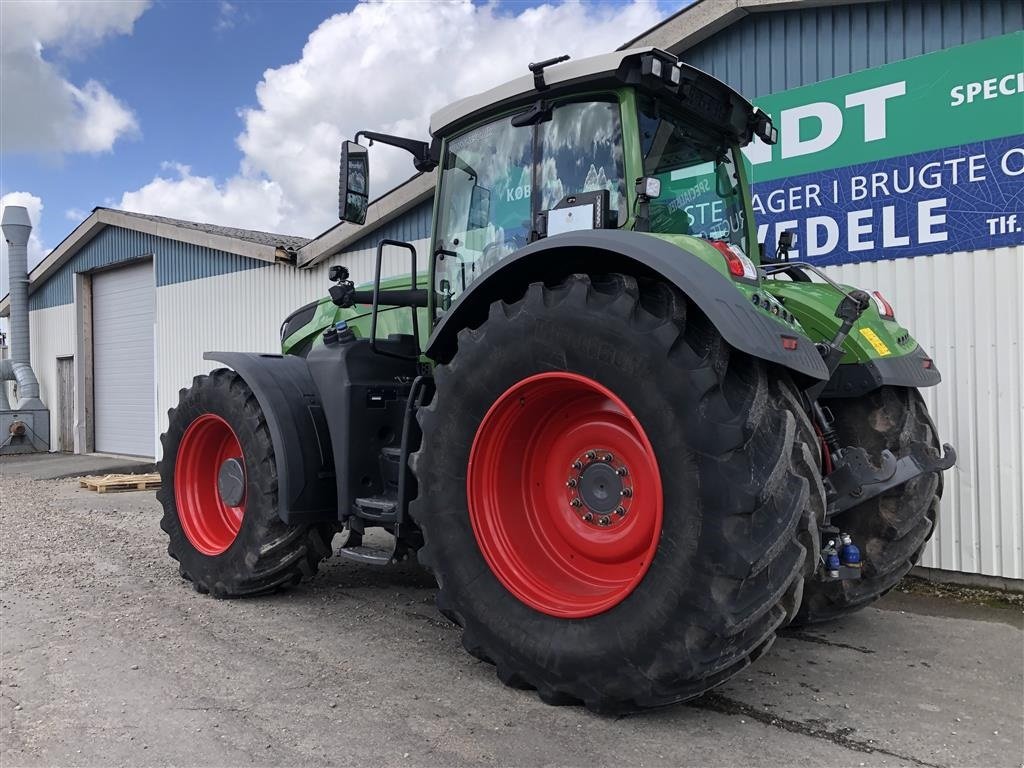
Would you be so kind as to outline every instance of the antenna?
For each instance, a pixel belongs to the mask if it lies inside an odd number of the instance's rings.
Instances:
[[[545,90],[549,87],[546,83],[544,79],[543,71],[546,67],[563,62],[570,59],[570,55],[564,55],[535,63],[531,63],[527,66],[534,76],[534,86],[536,90],[541,91]]]

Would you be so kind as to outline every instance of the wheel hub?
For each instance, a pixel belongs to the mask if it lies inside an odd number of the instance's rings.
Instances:
[[[232,457],[227,459],[221,464],[217,482],[218,492],[223,503],[230,507],[236,507],[240,505],[244,497],[245,489],[245,477],[244,468],[240,459]]]
[[[574,512],[578,513],[584,522],[600,528],[607,528],[620,523],[627,514],[632,498],[632,488],[627,485],[628,467],[622,462],[617,460],[612,452],[606,449],[590,449],[573,462],[566,485],[569,490],[569,502]]]

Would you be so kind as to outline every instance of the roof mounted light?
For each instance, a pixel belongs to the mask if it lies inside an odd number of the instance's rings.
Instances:
[[[649,53],[641,58],[641,77],[657,80],[671,86],[678,86],[681,81],[681,71],[678,61],[673,58],[664,58],[653,53]]]
[[[774,125],[770,116],[755,105],[751,118],[753,133],[762,140],[765,144],[772,145],[776,144],[778,140],[778,130]]]

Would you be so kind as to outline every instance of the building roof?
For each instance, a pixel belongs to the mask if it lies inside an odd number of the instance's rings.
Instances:
[[[271,263],[295,264],[297,250],[310,241],[306,238],[199,223],[159,216],[136,213],[101,207],[97,208],[38,264],[29,274],[30,291],[45,281],[107,226],[114,226],[188,243]],[[9,297],[5,296],[0,301],[0,317],[9,314]]]
[[[653,46],[677,55],[751,14],[798,8],[810,8],[826,6],[863,4],[885,0],[696,0],[655,26],[622,45],[619,50],[642,46]]]
[[[289,250],[297,250],[308,243],[311,239],[297,236],[279,234],[262,231],[237,228],[189,221],[160,216],[100,207],[94,210],[103,210],[166,225],[190,229],[209,234],[221,235],[249,242],[276,247],[283,247]]]

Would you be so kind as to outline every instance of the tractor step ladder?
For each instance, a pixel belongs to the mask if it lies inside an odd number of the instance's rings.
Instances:
[[[377,566],[386,566],[392,563],[394,554],[392,550],[362,545],[356,546],[345,546],[338,550],[338,556],[348,560],[366,565]]]
[[[396,496],[388,495],[379,495],[370,497],[356,498],[355,503],[358,516],[367,522],[375,524],[390,523],[396,522],[398,501]]]

